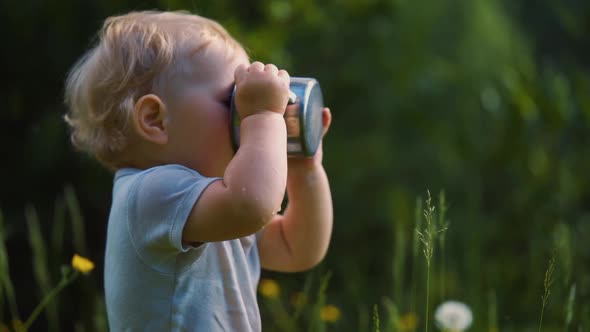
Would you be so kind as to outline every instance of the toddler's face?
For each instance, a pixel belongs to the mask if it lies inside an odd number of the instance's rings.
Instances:
[[[196,170],[205,176],[223,176],[226,167],[233,157],[234,153],[230,135],[230,98],[234,84],[234,72],[238,65],[250,63],[244,50],[230,50],[221,42],[213,41],[205,48],[196,52],[189,60],[190,73],[186,79],[181,79],[173,83],[173,91],[167,103],[169,110],[169,142],[174,156],[175,162]]]

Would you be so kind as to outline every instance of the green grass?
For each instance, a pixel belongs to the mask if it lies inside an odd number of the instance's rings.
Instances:
[[[39,302],[24,321],[20,316],[18,304],[19,289],[15,291],[9,267],[9,259],[10,255],[6,247],[7,233],[5,229],[2,211],[0,211],[0,293],[0,309],[7,305],[11,316],[0,318],[0,331],[12,331],[19,332],[40,330],[35,324],[41,314],[45,313],[47,331],[61,331],[65,329],[71,329],[75,326],[83,326],[77,318],[71,319],[61,319],[60,310],[67,311],[73,310],[66,304],[60,307],[58,296],[81,275],[70,263],[73,253],[64,254],[65,214],[63,203],[63,198],[57,198],[54,217],[51,224],[53,232],[46,240],[38,213],[34,206],[28,204],[25,208],[24,214],[27,225],[28,242],[32,252],[31,263],[34,278],[39,294]],[[72,229],[75,245],[74,253],[85,252],[85,236],[83,222],[77,200],[71,187],[67,187],[64,195],[68,204],[67,211],[71,217]],[[97,310],[97,319],[93,325],[104,327],[95,331],[106,331],[106,316],[103,310]],[[51,259],[59,260],[61,264],[57,266],[50,266]],[[96,287],[91,291],[95,294],[102,294],[101,290]],[[88,306],[92,307],[93,303],[89,301]],[[51,239],[51,246],[47,243]],[[52,282],[59,279],[57,283]]]
[[[540,317],[539,327],[538,331],[540,332],[542,328],[544,312],[551,292],[551,287],[554,281],[553,275],[555,268],[556,255],[556,251],[553,251],[547,269],[545,273],[544,284],[544,292],[541,298],[542,300],[542,307]]]
[[[502,303],[512,300],[497,297],[507,292],[490,287],[480,293],[481,302],[469,297],[469,293],[458,286],[468,289],[476,284],[458,274],[468,263],[449,254],[449,237],[446,230],[453,231],[447,216],[446,196],[443,192],[439,194],[436,207],[428,191],[425,198],[417,197],[412,220],[394,225],[396,244],[392,246],[393,250],[402,252],[391,255],[395,260],[392,264],[392,294],[384,292],[379,303],[351,305],[331,283],[334,275],[325,265],[305,274],[303,282],[296,281],[289,275],[277,275],[274,281],[279,290],[275,296],[261,295],[259,301],[265,331],[290,332],[365,331],[404,332],[434,330],[433,309],[446,300],[459,299],[472,308],[475,323],[470,331],[585,331],[590,328],[589,321],[590,306],[577,285],[576,280],[589,280],[577,274],[571,230],[562,222],[547,238],[557,249],[551,252],[549,262],[545,267],[545,274],[538,270],[530,275],[530,283],[541,287],[529,291],[542,293],[539,303],[530,302],[531,307],[542,305],[535,327],[534,318],[527,323],[503,321],[501,317],[511,314],[502,310]],[[83,216],[73,189],[67,186],[63,196],[56,200],[51,232],[43,232],[42,220],[34,206],[26,206],[24,213],[31,252],[31,269],[39,296],[39,305],[31,312],[27,312],[23,321],[18,303],[23,290],[15,289],[11,278],[5,221],[0,210],[0,308],[9,315],[1,317],[0,331],[34,331],[37,324],[45,324],[50,331],[72,330],[85,331],[108,331],[102,290],[94,283],[76,284],[76,291],[84,295],[83,305],[92,311],[90,315],[64,318],[67,312],[82,312],[74,309],[67,290],[77,277],[68,266],[72,252],[88,252]],[[373,286],[367,274],[366,284],[354,284],[349,286],[367,289]],[[505,271],[491,276],[497,281]],[[69,246],[64,242],[71,234],[72,242]],[[44,323],[38,322],[40,316],[46,317]],[[56,266],[54,262],[60,262],[66,266]]]

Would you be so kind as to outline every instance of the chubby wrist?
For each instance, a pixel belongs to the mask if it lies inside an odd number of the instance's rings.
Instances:
[[[268,111],[264,111],[258,113],[252,114],[242,118],[241,123],[241,128],[248,127],[259,124],[276,124],[281,126],[286,127],[283,115],[275,112]]]
[[[242,119],[240,127],[240,137],[241,145],[248,144],[251,140],[259,142],[261,140],[266,141],[271,140],[284,141],[285,149],[286,151],[286,127],[284,119],[280,114],[272,112],[263,112],[250,115]]]
[[[321,174],[325,172],[324,168],[321,161],[314,158],[299,158],[295,157],[293,158],[289,158],[288,163],[288,176],[291,177],[303,176],[307,177],[314,174]]]
[[[289,165],[287,173],[287,187],[290,194],[291,195],[302,192],[299,190],[316,190],[323,187],[326,182],[327,176],[323,166],[320,164],[315,165],[299,165],[295,166]],[[306,195],[310,192],[304,191],[308,193],[303,195]]]

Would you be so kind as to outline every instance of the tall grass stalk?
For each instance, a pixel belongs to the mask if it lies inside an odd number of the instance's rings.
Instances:
[[[64,200],[71,223],[71,232],[73,239],[73,246],[76,252],[81,255],[86,257],[89,256],[89,251],[87,247],[85,225],[85,221],[83,217],[77,196],[72,185],[66,185],[64,189]],[[89,329],[90,327],[89,322],[95,318],[100,309],[95,307],[96,301],[88,301],[80,312],[80,321],[84,322],[84,328]],[[91,275],[77,287],[79,287],[77,291],[80,296],[86,298],[92,298],[96,292],[96,289],[93,283],[96,277],[95,275]],[[106,321],[106,316],[104,318]]]
[[[573,284],[570,288],[568,299],[566,304],[565,315],[565,330],[563,331],[569,331],[569,328],[573,319],[574,313],[574,306],[576,294],[576,284]]]
[[[424,212],[426,223],[424,233],[417,231],[423,244],[423,253],[425,257],[427,266],[426,279],[426,293],[425,316],[425,331],[428,332],[428,328],[429,316],[428,312],[429,306],[430,280],[430,266],[433,253],[433,235],[431,231],[432,224],[432,215],[434,211],[434,207],[430,205],[431,199],[429,191],[428,193],[428,197],[426,201],[427,206]]]
[[[63,197],[59,196],[56,200],[55,203],[53,221],[52,225],[51,240],[52,253],[54,257],[62,257],[63,253],[65,225],[65,203]]]
[[[41,296],[44,297],[52,291],[51,280],[47,258],[47,247],[43,238],[39,218],[35,208],[31,205],[27,205],[25,208],[25,216],[29,229],[28,233],[30,246],[33,254],[33,271],[41,292]],[[53,305],[46,310],[46,314],[50,329],[53,331],[60,331],[58,324],[59,324],[58,309],[57,305]]]
[[[396,332],[399,331],[399,311],[397,307],[394,302],[390,299],[386,297],[383,301],[387,314],[388,319],[386,329],[386,331]]]
[[[413,232],[412,255],[412,263],[411,288],[410,305],[410,309],[413,314],[417,312],[416,304],[416,300],[418,272],[418,259],[420,243],[420,238],[417,232]],[[416,202],[414,217],[414,228],[417,230],[422,228],[422,216],[423,202],[421,197],[417,197]],[[412,331],[414,332],[417,330],[413,327]]]
[[[378,306],[376,303],[373,308],[373,331],[376,332],[380,332],[380,324],[379,317]]]
[[[67,185],[64,191],[64,195],[67,207],[71,218],[72,224],[73,240],[75,249],[80,255],[84,256],[88,256],[88,252],[85,240],[85,234],[84,219],[82,215],[77,197],[73,188],[71,185]]]
[[[498,331],[497,310],[497,303],[496,294],[495,290],[490,290],[488,294],[488,331],[492,332],[493,331]]]
[[[544,293],[541,298],[542,298],[542,307],[538,331],[540,332],[542,327],[544,311],[550,294],[550,289],[553,282],[553,273],[555,268],[555,264],[557,251],[553,250],[547,269],[545,273],[544,284]]]
[[[423,253],[426,260],[427,271],[426,272],[426,291],[425,318],[425,331],[428,332],[428,317],[430,285],[430,270],[431,260],[433,255],[434,249],[433,244],[434,238],[432,220],[435,207],[431,205],[431,198],[429,190],[428,192],[428,196],[426,200],[426,207],[424,210],[424,215],[426,223],[424,230],[420,231],[419,229],[416,229],[416,233],[417,232],[423,245]]]
[[[426,293],[425,316],[425,331],[428,332],[429,314],[430,277],[430,269],[434,252],[434,247],[438,234],[445,232],[446,228],[437,229],[434,218],[435,207],[432,203],[432,199],[429,191],[427,191],[426,207],[423,214],[425,218],[426,224],[423,230],[415,229],[423,245],[423,252],[426,262],[427,271],[426,272]]]
[[[18,312],[18,309],[14,290],[14,286],[10,277],[9,263],[7,251],[5,242],[7,237],[5,232],[3,214],[0,209],[0,281],[1,281],[0,285],[3,290],[3,293],[5,293],[8,304],[8,306],[12,319],[20,321],[20,316]]]
[[[573,267],[572,269],[573,263],[574,251],[571,231],[570,227],[565,223],[561,222],[556,225],[553,233],[554,239],[554,245],[557,252],[557,259],[560,269],[560,275],[564,286],[566,287],[571,284],[572,275]]]

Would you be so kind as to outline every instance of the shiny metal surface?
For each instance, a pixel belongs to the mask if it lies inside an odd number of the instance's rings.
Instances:
[[[315,78],[291,77],[290,86],[291,91],[288,105],[284,115],[287,131],[287,152],[290,157],[312,157],[316,152],[322,137],[322,113],[324,106],[322,93],[318,82]],[[230,130],[235,152],[239,148],[240,126],[241,121],[234,102],[232,94],[231,103],[231,126]]]

